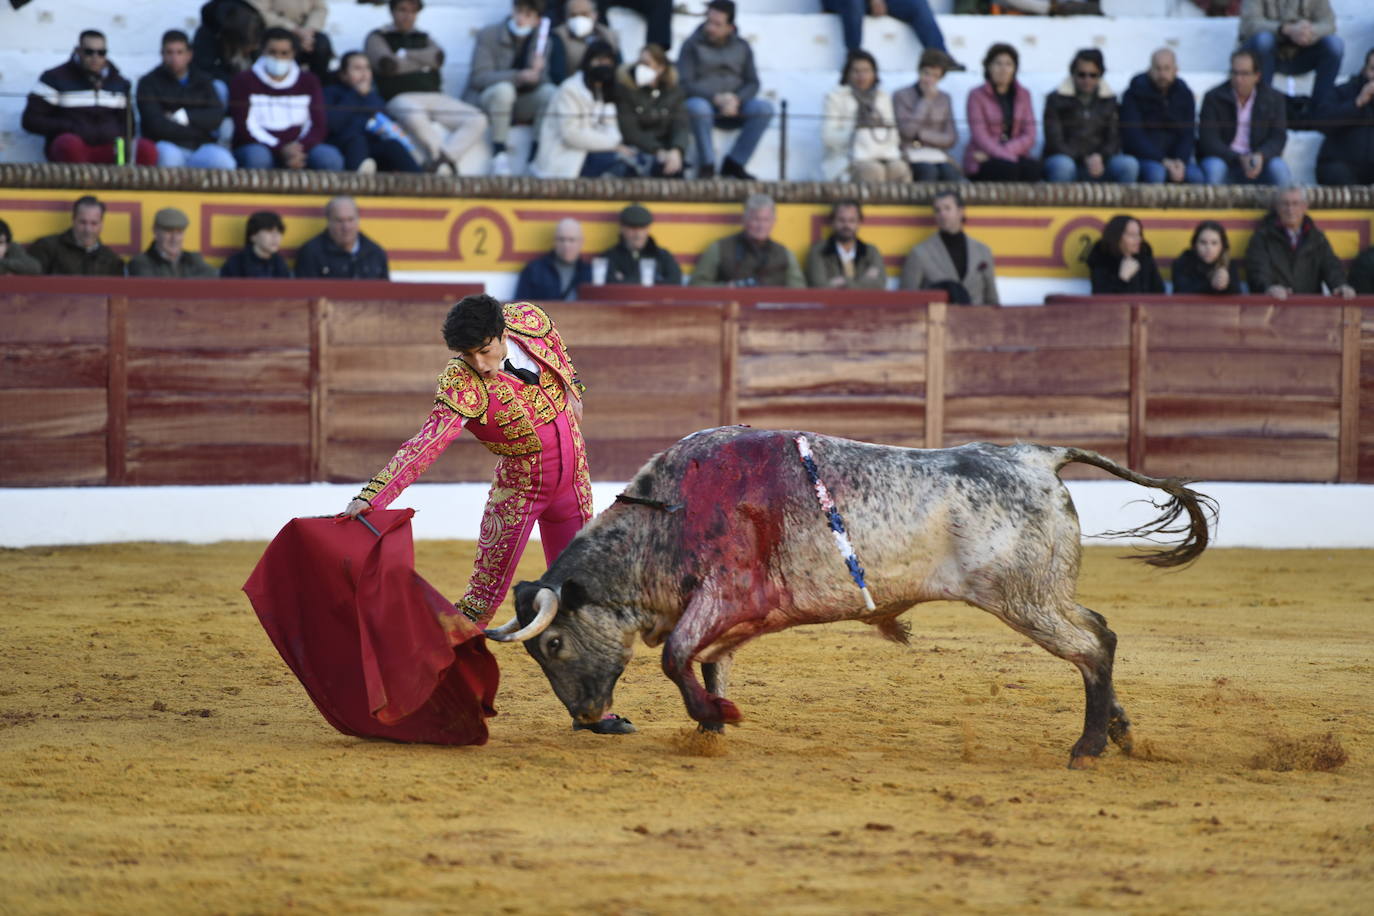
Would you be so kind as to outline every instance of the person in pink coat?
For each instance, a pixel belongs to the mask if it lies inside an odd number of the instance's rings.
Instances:
[[[983,60],[985,83],[968,94],[967,113],[970,136],[964,155],[964,172],[974,181],[1039,181],[1042,174],[1041,163],[1029,154],[1036,141],[1036,123],[1029,92],[1015,80],[1020,61],[1017,52],[1010,44],[996,43],[989,48]]]

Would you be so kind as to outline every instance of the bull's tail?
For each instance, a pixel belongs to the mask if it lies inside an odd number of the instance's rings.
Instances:
[[[1218,512],[1216,501],[1185,486],[1193,480],[1182,478],[1154,478],[1136,472],[1092,451],[1070,447],[1062,449],[1063,456],[1056,468],[1075,462],[1088,464],[1102,469],[1120,478],[1141,486],[1163,490],[1172,498],[1160,507],[1163,514],[1148,524],[1129,530],[1103,532],[1101,537],[1150,538],[1157,536],[1184,535],[1183,540],[1172,548],[1132,555],[1127,558],[1141,559],[1152,566],[1167,567],[1186,565],[1196,559],[1208,546]],[[1186,512],[1187,520],[1180,519]]]

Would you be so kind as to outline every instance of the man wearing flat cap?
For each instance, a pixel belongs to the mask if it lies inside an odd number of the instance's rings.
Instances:
[[[189,220],[185,213],[178,208],[168,207],[158,211],[154,217],[153,230],[154,241],[145,252],[136,256],[128,263],[129,276],[177,278],[200,277],[217,277],[217,272],[205,262],[200,254],[183,250],[184,239]]]
[[[617,244],[605,252],[608,264],[606,284],[681,285],[681,270],[672,254],[657,245],[649,230],[653,218],[651,212],[641,205],[633,204],[622,210],[619,218],[620,236]]]

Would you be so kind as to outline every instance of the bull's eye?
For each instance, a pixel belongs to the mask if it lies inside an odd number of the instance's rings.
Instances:
[[[561,638],[557,637],[552,637],[547,641],[545,649],[548,654],[557,654],[561,647],[562,643]]]

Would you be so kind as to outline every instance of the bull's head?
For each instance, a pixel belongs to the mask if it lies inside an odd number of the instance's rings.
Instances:
[[[528,652],[541,666],[556,694],[576,720],[584,724],[593,724],[610,708],[616,682],[631,658],[634,629],[626,630],[613,610],[597,605],[576,581],[567,581],[557,589],[534,582],[520,582],[515,589],[516,617],[504,625],[485,631],[488,638],[503,642],[523,642]]]

